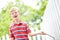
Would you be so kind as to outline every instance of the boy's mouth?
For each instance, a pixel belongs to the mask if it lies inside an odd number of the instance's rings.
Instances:
[[[17,16],[14,16],[15,19]]]

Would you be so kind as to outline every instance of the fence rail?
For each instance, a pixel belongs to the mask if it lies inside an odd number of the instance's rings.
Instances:
[[[54,39],[53,38],[46,35],[36,35],[38,36],[29,37],[29,40],[46,40],[48,39],[46,38],[50,38],[48,40],[50,39],[52,40],[56,40]],[[0,37],[0,40],[10,40],[10,38],[8,34],[5,36]]]
[[[50,36],[52,35],[46,34],[48,35],[39,35],[31,37],[29,35],[29,40],[51,40],[55,40],[54,37]],[[7,33],[5,37],[4,34],[1,38],[0,36],[0,40],[10,40],[10,38],[8,34]],[[34,32],[33,28],[32,30],[31,28],[32,32]],[[40,30],[36,29],[37,32]],[[48,38],[49,39],[47,39],[47,38]]]

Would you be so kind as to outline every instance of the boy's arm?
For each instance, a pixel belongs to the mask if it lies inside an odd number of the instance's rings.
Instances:
[[[14,40],[14,36],[13,35],[10,30],[10,40]]]
[[[27,30],[27,34],[29,34],[29,36],[35,36],[39,34],[40,35],[45,35],[47,34],[42,31],[36,32],[30,32],[32,31],[26,23]]]
[[[11,29],[11,25],[9,30],[10,36],[10,40],[14,40],[14,36]]]
[[[33,36],[40,35],[46,35],[46,33],[42,32],[33,32],[29,33],[29,36]]]
[[[12,33],[10,31],[10,40],[14,40],[14,37]]]
[[[10,40],[13,40],[13,38],[10,38]]]
[[[10,32],[10,40],[14,40],[13,36]]]

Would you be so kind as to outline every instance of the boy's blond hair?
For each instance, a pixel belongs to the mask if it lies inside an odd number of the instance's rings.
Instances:
[[[15,11],[19,11],[18,7],[12,7],[10,10],[10,12]]]

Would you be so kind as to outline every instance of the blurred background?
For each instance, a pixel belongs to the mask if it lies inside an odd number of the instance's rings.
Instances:
[[[9,29],[10,25],[12,22],[12,18],[10,16],[10,8],[15,6],[19,8],[21,14],[19,15],[21,15],[20,19],[28,23],[30,27],[36,29],[34,28],[38,28],[39,31],[40,29],[40,25],[43,20],[42,19],[42,18],[44,14],[44,12],[48,2],[48,0],[0,0],[0,36],[1,38],[4,34],[4,37],[7,33],[9,36]]]

